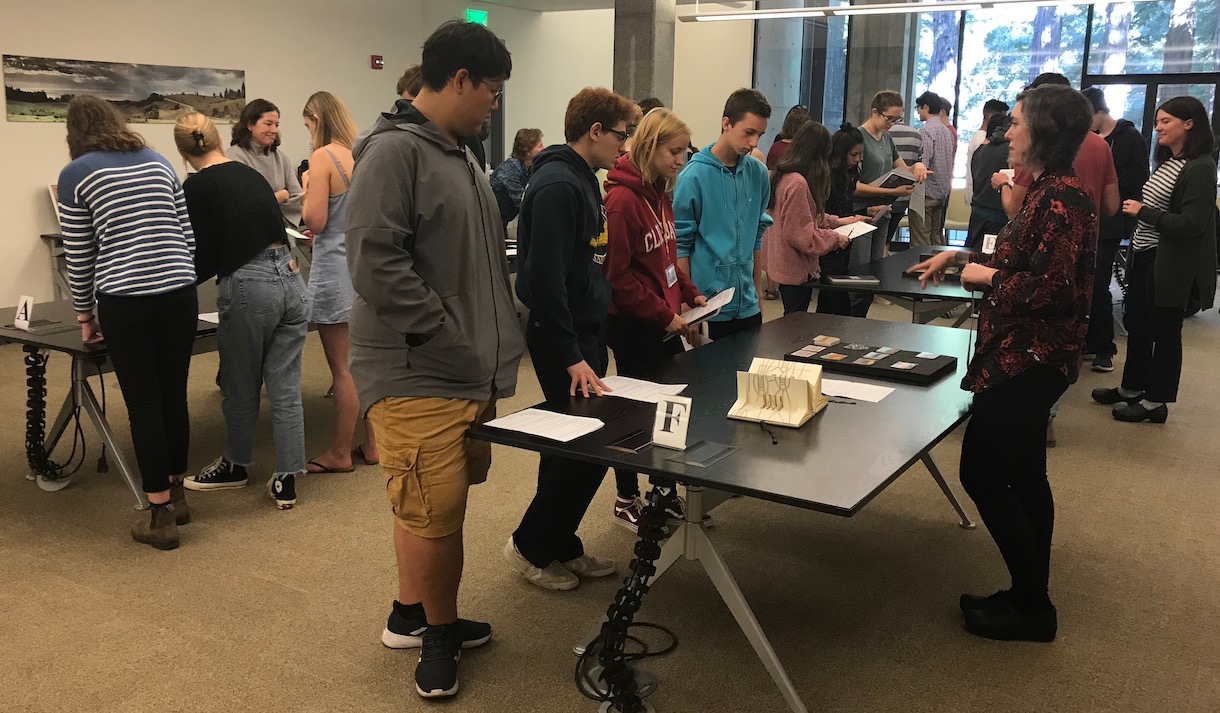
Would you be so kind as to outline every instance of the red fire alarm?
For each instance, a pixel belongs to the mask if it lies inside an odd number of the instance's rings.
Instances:
[[[385,63],[382,55],[371,55],[371,68],[375,70],[379,70],[384,69]]]

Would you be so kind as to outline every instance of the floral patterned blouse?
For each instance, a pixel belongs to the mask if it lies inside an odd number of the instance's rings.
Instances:
[[[1071,170],[1060,173],[1046,171],[1033,182],[1019,214],[999,233],[993,255],[972,254],[971,260],[998,270],[979,308],[978,344],[961,387],[979,393],[1040,364],[1052,367],[1064,374],[1070,384],[1077,381],[1090,312],[1099,225],[1096,209],[1084,186]]]

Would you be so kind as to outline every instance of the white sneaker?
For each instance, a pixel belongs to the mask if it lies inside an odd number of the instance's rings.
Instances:
[[[513,569],[534,585],[544,589],[563,591],[575,589],[579,584],[579,577],[557,562],[553,562],[544,568],[536,567],[523,557],[517,549],[511,535],[504,549],[504,558]]]
[[[617,570],[614,561],[595,557],[586,553],[580,557],[562,563],[562,568],[575,575],[593,578],[603,577],[615,574]]]

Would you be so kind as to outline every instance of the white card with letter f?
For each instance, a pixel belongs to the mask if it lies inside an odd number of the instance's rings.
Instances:
[[[655,445],[678,450],[685,450],[688,428],[691,415],[692,398],[679,396],[664,395],[658,400],[652,439]]]
[[[14,319],[13,325],[15,328],[28,331],[30,322],[32,318],[32,313],[34,302],[34,297],[23,295],[20,296]]]

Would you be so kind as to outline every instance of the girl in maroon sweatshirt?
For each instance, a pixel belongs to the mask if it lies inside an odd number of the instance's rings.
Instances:
[[[635,132],[629,154],[621,156],[607,177],[605,202],[608,242],[604,273],[613,290],[606,325],[606,342],[614,354],[618,375],[649,378],[651,366],[684,350],[680,336],[694,337],[695,328],[690,328],[680,315],[686,306],[707,304],[687,275],[677,268],[676,234],[671,201],[667,192],[686,160],[691,131],[676,115],[660,107],[649,112]],[[640,504],[636,474],[618,472],[617,477],[619,496],[615,506],[616,521],[629,529],[637,530]],[[681,517],[680,511],[669,514]]]

